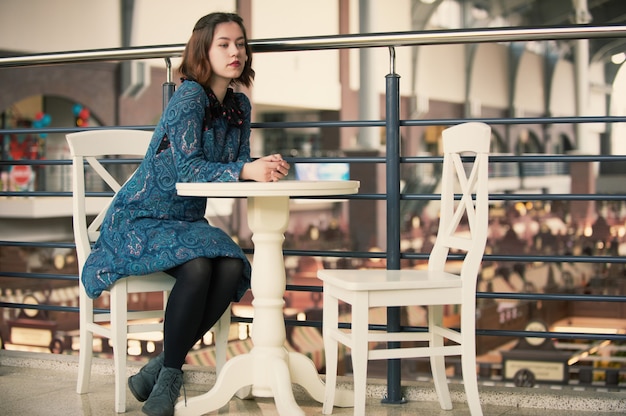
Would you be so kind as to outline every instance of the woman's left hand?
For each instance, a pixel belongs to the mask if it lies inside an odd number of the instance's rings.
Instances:
[[[240,178],[244,180],[252,180],[260,182],[275,182],[283,178],[288,174],[290,167],[289,163],[284,160],[280,154],[275,154],[266,156],[245,164],[240,174]]]

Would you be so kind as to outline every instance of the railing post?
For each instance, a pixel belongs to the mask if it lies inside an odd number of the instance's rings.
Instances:
[[[400,125],[399,112],[400,99],[399,84],[400,76],[395,73],[395,49],[390,46],[390,72],[386,77],[386,178],[387,210],[387,270],[400,270],[400,138],[399,129]],[[387,397],[383,399],[383,403],[392,403],[397,404],[406,402],[401,393],[401,359],[389,359],[387,365],[387,378],[388,388]],[[400,307],[387,307],[387,332],[400,332]],[[400,348],[399,342],[388,342],[388,348]]]
[[[162,105],[163,110],[164,112],[175,90],[175,83],[172,82],[172,74],[171,61],[169,57],[165,57],[166,69],[166,81],[162,87],[163,95],[162,100],[163,98]]]

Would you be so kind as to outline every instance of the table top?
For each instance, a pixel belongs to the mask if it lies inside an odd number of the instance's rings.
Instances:
[[[210,182],[202,183],[198,182],[188,183],[177,183],[176,185],[178,196],[223,197],[273,196],[312,196],[345,195],[358,193],[360,182],[353,180],[308,181],[296,180],[283,180],[276,182],[255,182],[251,181],[235,182]]]

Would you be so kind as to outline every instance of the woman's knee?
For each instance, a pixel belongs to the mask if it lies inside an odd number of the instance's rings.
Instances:
[[[210,280],[213,269],[212,259],[200,257],[188,261],[168,271],[172,275],[177,279],[181,279],[195,281],[208,281]]]
[[[243,273],[244,267],[243,260],[237,258],[223,257],[215,259],[215,268],[216,274],[232,277],[237,279],[241,277]]]

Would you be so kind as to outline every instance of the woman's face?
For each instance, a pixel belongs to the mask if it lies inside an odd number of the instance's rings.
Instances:
[[[211,77],[213,78],[217,77],[230,80],[238,78],[242,74],[247,58],[244,35],[239,25],[235,22],[226,22],[218,24],[215,28],[213,39],[209,52],[209,60],[212,72]]]

